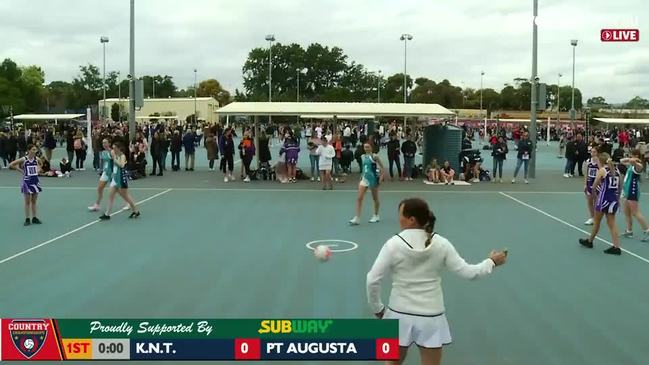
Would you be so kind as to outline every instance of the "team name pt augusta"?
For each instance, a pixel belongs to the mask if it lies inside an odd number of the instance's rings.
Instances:
[[[305,334],[316,334],[320,333],[325,334],[333,322],[333,320],[262,320],[258,332],[260,334],[265,334],[269,333],[278,334],[288,334],[292,333]]]
[[[355,342],[305,342],[297,341],[295,342],[270,342],[266,343],[266,353],[269,354],[319,354],[357,354],[358,352],[354,343]]]

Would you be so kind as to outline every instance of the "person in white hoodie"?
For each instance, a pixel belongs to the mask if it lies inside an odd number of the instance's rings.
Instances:
[[[399,332],[400,360],[388,362],[388,364],[402,364],[406,357],[408,348],[413,343],[420,347],[421,365],[437,365],[441,363],[442,347],[452,342],[450,331],[446,317],[441,284],[441,273],[446,270],[451,271],[466,279],[475,279],[490,274],[493,268],[506,263],[507,251],[492,251],[487,259],[475,265],[467,264],[448,240],[434,232],[435,217],[426,203],[421,198],[405,199],[399,204],[399,220],[402,231],[388,240],[382,248],[374,264],[367,275],[367,297],[372,311],[377,318],[399,319]],[[389,274],[392,278],[392,287],[389,304],[385,306],[381,300],[381,282],[384,276]]]

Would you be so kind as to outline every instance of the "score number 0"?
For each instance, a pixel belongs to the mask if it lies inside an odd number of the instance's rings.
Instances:
[[[399,344],[398,339],[376,339],[376,351],[375,355],[377,360],[399,360]]]
[[[261,340],[257,338],[258,339],[235,339],[235,360],[259,360],[261,353]]]

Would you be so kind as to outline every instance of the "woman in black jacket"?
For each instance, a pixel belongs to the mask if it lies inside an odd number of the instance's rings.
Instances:
[[[395,132],[390,134],[390,140],[387,145],[389,166],[389,171],[391,180],[394,180],[393,165],[396,164],[397,171],[399,180],[401,179],[402,173],[400,159],[400,142]]]
[[[163,170],[161,162],[161,144],[159,132],[155,131],[150,146],[150,153],[152,161],[153,167],[152,171],[149,176],[154,176],[159,167],[159,171],[156,176],[163,176]]]
[[[170,144],[170,151],[172,155],[172,170],[177,172],[180,168],[180,153],[182,149],[182,139],[179,132],[176,128],[173,133]]]
[[[413,181],[413,172],[415,157],[417,150],[417,145],[413,140],[412,135],[409,135],[408,140],[404,141],[401,147],[401,151],[404,157],[404,168],[405,180],[409,181]]]
[[[265,164],[270,162],[272,158],[272,157],[269,146],[269,139],[267,135],[263,130],[260,134],[258,142],[259,146],[259,160],[261,164]]]
[[[495,184],[496,180],[496,176],[497,172],[500,183],[502,183],[503,165],[504,161],[508,152],[508,148],[507,144],[502,136],[500,136],[497,141],[494,145],[492,150],[493,162],[493,170],[492,174],[493,178],[492,180]]]

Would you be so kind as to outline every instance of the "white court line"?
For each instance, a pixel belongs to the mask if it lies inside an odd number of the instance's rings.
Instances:
[[[100,222],[102,222],[98,219],[94,221],[86,224],[68,232],[39,244],[30,248],[13,255],[4,259],[0,260],[0,264],[2,264],[24,255],[30,252],[42,247],[50,244],[60,239],[68,236],[84,229]],[[168,189],[150,197],[135,203],[138,205],[144,204],[148,201],[158,197],[171,191],[173,189]],[[112,212],[111,217],[126,210],[123,209],[113,213]]]
[[[500,192],[500,194],[522,205],[538,212],[556,221],[585,234],[590,235],[591,233],[567,222],[544,211],[520,200],[513,197],[504,192]],[[633,252],[623,248],[621,250],[636,258],[649,264],[649,260]],[[613,244],[607,240],[601,238],[596,235],[596,239],[609,245],[609,246],[613,246]]]

